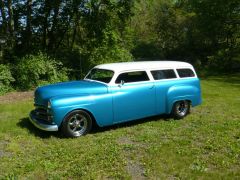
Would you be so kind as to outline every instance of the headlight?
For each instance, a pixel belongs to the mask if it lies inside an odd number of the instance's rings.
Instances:
[[[51,103],[52,102],[48,101],[47,108],[50,109],[51,109]]]

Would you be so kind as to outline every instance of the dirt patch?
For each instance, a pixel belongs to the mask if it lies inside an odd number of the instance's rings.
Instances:
[[[137,163],[134,163],[130,161],[128,161],[126,168],[127,172],[130,174],[132,179],[135,180],[142,180],[147,178],[144,175],[144,167]]]
[[[10,143],[8,142],[10,141],[0,140],[0,158],[4,157],[8,157],[12,155],[11,154],[10,152],[6,152],[5,150],[6,146]]]
[[[117,139],[117,143],[121,145],[132,145],[135,143],[127,137],[121,137]]]
[[[14,102],[19,101],[23,101],[33,99],[33,91],[30,91],[26,92],[15,92],[7,93],[6,95],[0,96],[0,104],[5,104]]]
[[[119,145],[128,146],[133,146],[139,148],[144,148],[148,145],[146,143],[140,142],[142,143],[138,142],[132,140],[127,137],[121,137],[116,140],[116,141]]]
[[[126,170],[131,177],[131,179],[136,180],[141,180],[146,179],[146,176],[144,175],[145,171],[144,167],[136,160],[132,160],[130,157],[130,153],[131,153],[128,148],[123,148],[123,149],[127,163],[125,167]],[[117,139],[116,141],[119,145],[126,146],[134,146],[138,148],[138,147],[142,145],[138,143],[133,141],[129,138],[125,136]]]

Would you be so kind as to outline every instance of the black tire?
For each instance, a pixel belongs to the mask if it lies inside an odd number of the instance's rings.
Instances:
[[[172,113],[171,113],[174,119],[180,119],[184,118],[188,113],[189,115],[190,109],[190,102],[185,100],[181,101],[179,101],[175,102],[172,109]]]
[[[80,110],[75,110],[70,113],[64,118],[61,129],[64,136],[74,138],[82,136],[86,134],[91,130],[92,126],[92,119],[90,115],[86,111]]]

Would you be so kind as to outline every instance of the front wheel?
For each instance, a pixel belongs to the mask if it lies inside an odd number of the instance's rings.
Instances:
[[[62,130],[63,134],[67,137],[77,137],[82,136],[86,134],[91,130],[92,124],[92,119],[90,115],[86,112],[82,110],[75,110],[67,115],[64,120],[62,124]]]
[[[185,117],[190,111],[190,102],[185,100],[181,101],[179,101],[175,102],[173,106],[172,113],[171,113],[174,118],[177,119],[181,119]]]

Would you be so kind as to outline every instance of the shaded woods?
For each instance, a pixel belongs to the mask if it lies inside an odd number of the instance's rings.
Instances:
[[[38,85],[70,79],[77,79],[82,78],[85,72],[94,65],[99,63],[140,60],[168,59],[189,61],[200,69],[210,69],[216,71],[239,71],[240,67],[240,0],[234,0],[190,0],[120,0],[4,0],[0,0],[0,92],[5,92],[11,89],[28,89]]]

